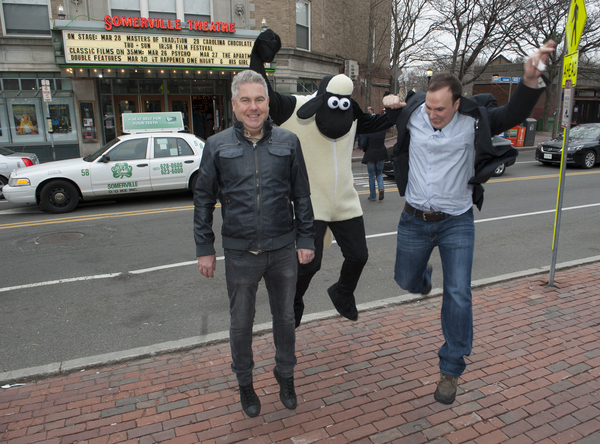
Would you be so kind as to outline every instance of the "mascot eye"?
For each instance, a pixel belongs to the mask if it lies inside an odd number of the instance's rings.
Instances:
[[[344,111],[350,108],[351,103],[349,99],[345,98],[344,98],[342,99],[341,99],[339,104],[339,108]]]
[[[338,108],[340,100],[336,97],[330,97],[327,102],[330,109],[334,109]]]

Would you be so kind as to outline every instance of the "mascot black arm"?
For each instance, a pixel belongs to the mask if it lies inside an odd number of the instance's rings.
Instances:
[[[282,45],[279,36],[271,30],[267,29],[258,36],[254,43],[251,54],[250,69],[260,73],[266,81],[268,89],[269,99],[270,116],[275,124],[281,125],[291,117],[296,107],[296,98],[293,96],[285,96],[273,90],[264,70],[264,63],[271,63]]]
[[[367,113],[363,113],[359,106],[356,105],[355,115],[357,115],[357,134],[368,134],[383,131],[395,125],[397,118],[401,112],[401,108],[397,109],[386,109],[386,114],[381,114],[371,115]]]

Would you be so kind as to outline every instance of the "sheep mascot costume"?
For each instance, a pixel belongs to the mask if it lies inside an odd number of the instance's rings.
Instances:
[[[358,315],[354,294],[359,278],[368,258],[362,209],[357,192],[354,188],[351,163],[355,134],[372,133],[387,129],[393,125],[400,110],[388,110],[389,114],[372,116],[362,111],[359,106],[351,97],[353,86],[352,80],[343,74],[327,76],[320,83],[317,94],[312,96],[284,96],[272,90],[263,65],[272,61],[281,47],[280,37],[269,29],[258,36],[253,46],[249,68],[263,75],[268,85],[270,116],[274,123],[296,134],[300,140],[309,178],[316,233],[314,260],[308,264],[299,264],[298,277],[294,306],[296,328],[300,323],[304,309],[303,297],[312,278],[320,270],[324,246],[328,247],[331,240],[323,241],[329,227],[341,249],[344,259],[339,278],[327,291],[337,311],[343,316],[351,320],[358,320]]]

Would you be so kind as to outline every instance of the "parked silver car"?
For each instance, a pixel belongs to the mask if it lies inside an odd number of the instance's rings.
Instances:
[[[8,179],[11,173],[15,169],[22,168],[38,164],[39,162],[37,155],[30,153],[18,153],[4,147],[0,146],[0,198],[3,198],[2,187],[8,183]]]

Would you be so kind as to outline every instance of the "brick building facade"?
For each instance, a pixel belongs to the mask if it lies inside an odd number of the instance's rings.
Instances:
[[[311,94],[325,75],[343,73],[353,66],[354,98],[364,109],[365,103],[370,3],[362,0],[3,0],[0,4],[1,25],[0,46],[0,143],[17,151],[35,152],[42,161],[87,155],[120,134],[121,115],[125,112],[181,111],[190,130],[196,133],[203,118],[206,136],[231,125],[230,84],[235,73],[246,68],[252,42],[265,26],[274,30],[282,38],[282,48],[269,72],[276,91],[292,94]],[[380,23],[388,23],[375,29],[375,35],[384,42],[373,56],[371,105],[379,111],[384,91],[389,89],[389,27],[391,4],[388,0],[375,11]],[[36,122],[35,133],[22,134],[17,129],[19,116],[27,113]],[[47,80],[51,90],[51,102],[42,100],[42,87]],[[59,128],[51,135],[48,122]]]

